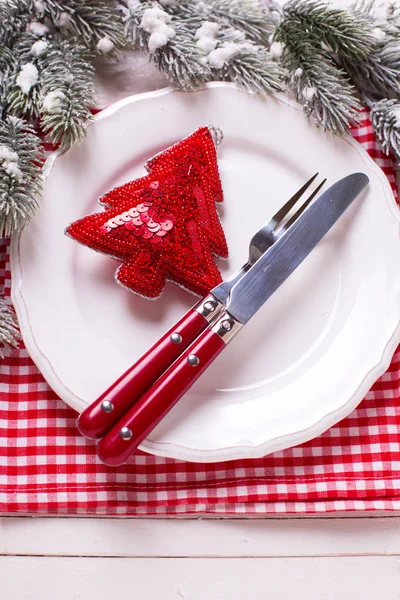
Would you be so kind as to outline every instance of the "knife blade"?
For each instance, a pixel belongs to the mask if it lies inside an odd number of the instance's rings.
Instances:
[[[244,324],[252,317],[301,263],[321,240],[370,181],[364,173],[355,173],[340,180],[328,188],[297,220],[289,229],[284,236],[275,243],[232,288],[227,304],[227,312],[237,321]]]
[[[295,222],[288,230],[247,272],[238,283],[233,286],[228,299],[227,308],[212,326],[197,338],[165,372],[115,424],[100,441],[97,448],[98,457],[107,465],[114,466],[122,464],[147,436],[150,432],[214,360],[240,330],[312,251],[369,182],[368,177],[362,173],[355,173],[337,182],[319,197]]]

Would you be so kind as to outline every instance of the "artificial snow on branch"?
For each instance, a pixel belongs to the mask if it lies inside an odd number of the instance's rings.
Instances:
[[[400,25],[399,13],[391,4],[386,4],[378,10],[377,2],[367,2],[363,1],[355,4],[353,10],[357,21],[364,20],[370,32],[370,38],[366,46],[364,55],[355,56],[351,59],[345,56],[339,57],[341,64],[358,89],[363,103],[369,105],[378,100],[386,98],[398,97],[400,92],[400,57],[399,53]]]
[[[41,187],[41,142],[27,122],[17,117],[9,116],[0,121],[0,237],[7,237],[14,231],[18,229],[32,217],[38,204],[38,197]]]
[[[0,298],[0,358],[2,358],[13,348],[18,347],[19,333],[18,326],[15,314],[13,310],[6,302],[3,298]]]
[[[14,59],[12,51],[5,46],[0,46],[0,120],[2,119],[6,109],[7,104],[7,100],[10,83],[11,75],[13,71],[14,67]]]
[[[366,55],[373,43],[373,39],[369,31],[368,23],[361,13],[356,20],[353,14],[346,11],[330,7],[327,3],[320,0],[292,0],[284,6],[283,17],[285,21],[285,27],[290,27],[293,34],[297,37],[300,31],[307,34],[308,39],[315,46],[322,46],[334,53],[346,58],[362,57]]]
[[[204,53],[198,46],[191,30],[185,21],[166,11],[159,2],[143,2],[139,4],[132,4],[125,12],[125,29],[128,42],[137,49],[149,53],[157,66],[162,70],[182,89],[190,90],[201,85],[205,81],[210,79],[211,72],[204,59]]]
[[[52,143],[60,146],[62,150],[83,139],[85,132],[85,123],[91,116],[90,108],[94,105],[95,83],[95,71],[89,59],[89,54],[85,47],[77,43],[73,45],[60,38],[51,44],[46,52],[39,57],[42,75],[40,103],[41,124],[44,132]]]
[[[25,33],[20,36],[13,48],[14,61],[12,74],[9,77],[9,87],[7,112],[16,116],[22,116],[28,118],[37,118],[39,111],[40,71],[38,64],[39,55],[37,51],[33,50],[37,45],[38,42],[33,34]]]
[[[95,54],[115,58],[125,41],[121,16],[112,3],[92,0],[87,1],[69,0],[62,2],[55,0],[9,0],[0,3],[0,116],[2,129],[9,127],[7,115],[24,119],[37,125],[40,118],[42,129],[48,140],[64,149],[83,138],[85,133],[85,124],[91,115],[90,108],[94,105],[95,83],[95,72],[91,61]],[[21,209],[14,219],[10,218],[17,204],[11,198],[6,202],[4,188],[2,210],[8,211],[5,215],[8,225],[1,231],[11,233],[21,222]],[[9,177],[11,172],[18,180],[18,171],[11,165],[6,173]],[[38,153],[35,162],[39,163],[39,144],[34,144]],[[35,189],[28,186],[25,198]],[[27,214],[36,203],[33,198]],[[40,189],[40,177],[36,187]]]
[[[300,0],[294,0],[285,5],[282,20],[276,30],[271,50],[280,56],[282,64],[287,73],[287,83],[297,101],[302,104],[307,115],[312,115],[320,125],[336,134],[342,135],[347,132],[351,123],[355,123],[360,105],[355,94],[355,88],[344,72],[331,57],[330,52],[342,53],[346,56],[360,56],[364,51],[361,42],[362,37],[366,32],[364,22],[359,25],[355,24],[346,12],[330,8],[326,5],[315,1],[305,3]],[[368,35],[365,46],[368,47]]]
[[[397,100],[391,99],[393,100],[382,100],[373,105],[371,112],[371,120],[373,127],[378,139],[380,142],[385,153],[388,154],[392,150],[397,157],[399,163],[400,161],[400,102]]]
[[[147,1],[139,2],[128,2],[124,17],[127,39],[137,49],[150,54],[158,67],[163,70],[175,85],[188,90],[201,86],[205,81],[222,80],[233,81],[248,91],[269,93],[281,89],[279,82],[280,69],[268,52],[268,40],[273,30],[273,21],[257,0],[214,0],[193,2],[185,1],[178,3],[155,2]]]
[[[185,0],[179,3],[179,8],[175,8],[175,14],[182,14],[186,19],[188,23],[194,27],[200,22],[211,21],[218,23],[221,28],[230,28],[242,33],[250,40],[258,44],[269,45],[269,39],[274,30],[274,21],[269,10],[265,7],[257,0],[203,0],[197,1]]]
[[[0,0],[0,46],[6,46],[10,47],[18,36],[25,31],[28,25],[34,17],[35,13],[34,8],[34,4],[32,0],[8,0],[5,2]]]
[[[256,43],[268,45],[268,41],[274,30],[274,23],[269,17],[269,13],[261,6],[260,2],[252,0],[214,0],[210,3],[211,13],[218,21],[238,31],[240,31],[248,38]]]
[[[67,0],[62,2],[55,0],[43,0],[35,2],[37,15],[42,20],[49,20],[55,29],[61,31],[66,35],[78,38],[80,42],[88,48],[101,54],[107,54],[113,57],[117,57],[117,52],[123,47],[125,41],[122,23],[120,16],[113,8],[112,3],[100,0]]]
[[[234,82],[241,88],[250,92],[272,93],[277,91],[281,91],[282,71],[279,65],[270,52],[263,46],[246,41],[245,35],[232,29],[225,29],[222,34],[218,33],[211,40],[215,46],[207,55],[207,62],[211,67],[214,79]]]
[[[373,101],[394,96],[398,98],[400,90],[400,63],[399,40],[393,39],[385,39],[387,40],[377,42],[375,48],[364,57],[362,61],[356,60],[342,60],[343,67],[356,86],[362,98],[364,104],[370,105]]]

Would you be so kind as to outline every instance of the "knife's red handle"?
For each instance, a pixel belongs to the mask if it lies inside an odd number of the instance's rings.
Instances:
[[[117,466],[124,463],[151,431],[213,361],[226,345],[219,335],[210,329],[203,333],[153,385],[108,432],[100,441],[97,448],[97,452],[101,461],[110,466]]]
[[[94,439],[101,437],[153,383],[179,356],[190,344],[208,325],[206,318],[199,313],[196,309],[192,308],[132,366],[97,399],[86,408],[80,415],[78,419],[78,428],[84,436]]]

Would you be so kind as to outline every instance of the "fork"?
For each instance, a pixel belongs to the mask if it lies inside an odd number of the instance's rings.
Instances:
[[[291,217],[289,216],[293,208],[316,178],[317,173],[299,189],[253,237],[250,242],[248,261],[235,275],[221,284],[193,307],[168,331],[134,364],[124,373],[115,382],[81,413],[78,419],[78,428],[83,435],[89,438],[101,438],[142,395],[172,364],[202,332],[210,327],[225,308],[231,289],[251,267],[286,231],[304,211],[325,183],[325,178]]]

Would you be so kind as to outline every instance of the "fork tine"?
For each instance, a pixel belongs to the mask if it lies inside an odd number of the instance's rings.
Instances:
[[[282,232],[289,228],[297,219],[303,212],[311,202],[316,195],[326,182],[328,180],[325,178],[317,187],[307,199],[299,208],[296,212],[284,225],[282,229]]]
[[[270,221],[275,223],[275,226],[279,224],[286,216],[301,197],[318,175],[318,172],[312,177],[291,197],[277,212]]]

